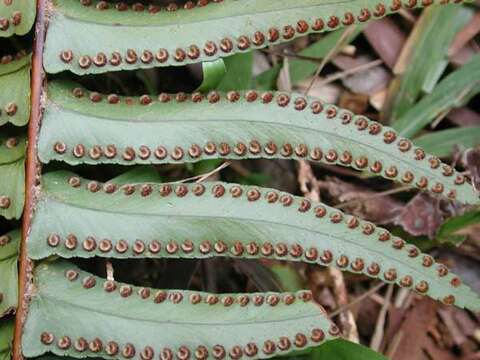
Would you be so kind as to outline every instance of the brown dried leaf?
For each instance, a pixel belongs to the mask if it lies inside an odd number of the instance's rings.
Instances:
[[[438,307],[438,303],[429,299],[421,299],[414,304],[407,313],[399,329],[388,329],[389,334],[394,332],[395,336],[389,344],[390,348],[387,352],[392,360],[425,360],[430,359],[425,353],[431,346],[431,340],[428,334],[429,330],[435,326],[438,320],[436,315]],[[391,348],[395,346],[396,351]]]
[[[360,94],[371,95],[387,87],[391,79],[390,75],[381,64],[367,70],[357,72],[357,73],[348,76],[343,79],[343,84],[352,91]],[[372,57],[366,56],[350,57],[341,55],[334,58],[332,61],[335,65],[345,71],[367,64],[373,61]]]
[[[401,212],[404,204],[388,196],[374,197],[377,193],[366,188],[348,183],[334,177],[327,177],[325,181],[319,181],[320,189],[327,191],[331,197],[341,203],[352,202],[352,204],[342,208],[352,214],[373,222],[377,224],[383,224],[392,222],[398,217]]]
[[[395,224],[400,225],[409,233],[415,236],[426,235],[433,240],[437,231],[444,219],[442,212],[441,214],[439,200],[424,193],[419,193],[405,206],[395,221]]]
[[[476,191],[480,192],[480,148],[476,148],[474,149],[469,149],[464,153],[463,162],[465,166],[470,173],[472,180],[472,184]]]
[[[302,160],[298,162],[299,169],[298,167],[298,176],[297,176],[300,187],[300,189],[304,195],[306,197],[314,201],[320,201],[319,181],[318,180],[313,173],[312,169],[309,163]]]
[[[353,94],[348,92],[344,92],[341,97],[339,102],[339,106],[343,108],[347,109],[357,114],[364,114],[368,108],[369,102],[369,97],[366,95],[357,94]]]
[[[402,48],[406,40],[406,36],[391,18],[385,18],[380,20],[374,21],[369,24],[364,31],[364,34],[367,40],[376,52],[390,69],[393,68],[398,58]]]
[[[380,310],[380,305],[376,302],[371,299],[372,298],[367,297],[358,305],[357,320],[358,329],[361,336],[366,338],[370,338],[373,334],[375,327],[377,317]]]
[[[447,114],[447,118],[452,122],[460,126],[480,126],[480,114],[477,112],[466,107],[462,107],[460,108],[453,109]]]
[[[453,311],[452,313],[453,308],[439,308],[438,312],[450,334],[452,338],[455,345],[460,346],[466,341],[466,335],[462,332],[454,318]]]
[[[462,48],[454,55],[450,57],[450,61],[455,67],[459,67],[464,65],[471,61],[472,57],[478,54],[478,48],[470,44],[467,44],[466,46]]]
[[[453,307],[449,307],[451,308],[447,308],[452,314],[453,319],[460,330],[463,334],[469,337],[473,337],[476,331],[480,325],[474,321],[471,318],[466,311]]]
[[[331,103],[333,104],[338,102],[339,97],[341,93],[341,86],[334,84],[321,85],[322,79],[320,76],[308,92],[310,96],[317,98],[327,103]],[[298,84],[294,89],[299,92],[304,93],[310,84],[312,78],[308,78]]]

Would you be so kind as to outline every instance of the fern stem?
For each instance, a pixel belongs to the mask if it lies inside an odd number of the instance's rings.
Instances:
[[[19,296],[17,313],[15,327],[13,349],[13,360],[19,360],[23,359],[21,344],[22,342],[23,326],[26,319],[26,315],[28,308],[28,301],[31,278],[32,278],[33,264],[27,255],[27,248],[26,243],[31,221],[35,198],[37,184],[40,174],[40,164],[38,160],[36,146],[37,142],[38,130],[42,113],[42,95],[45,76],[43,68],[43,52],[46,29],[45,12],[46,0],[37,0],[37,20],[35,30],[35,37],[33,46],[32,65],[31,88],[31,110],[28,131],[28,143],[26,155],[26,184],[24,212],[22,227],[22,236],[19,255]]]

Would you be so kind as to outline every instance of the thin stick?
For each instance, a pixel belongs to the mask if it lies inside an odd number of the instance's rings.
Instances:
[[[229,163],[228,161],[223,163],[215,169],[205,174],[199,178],[196,182],[196,183],[200,183],[202,182],[214,174],[219,172],[230,165],[230,161]]]
[[[107,280],[112,281],[114,281],[114,269],[112,264],[110,260],[106,260],[106,265],[105,263],[106,268],[106,272]]]
[[[332,277],[333,281],[334,292],[335,298],[340,307],[345,307],[348,303],[348,295],[346,285],[345,285],[343,273],[339,269],[332,267],[328,268],[330,276]],[[339,314],[339,322],[343,331],[344,336],[350,341],[357,343],[359,343],[359,336],[357,326],[352,312],[348,309]]]
[[[380,59],[376,60],[372,61],[352,68],[344,71],[338,72],[326,77],[320,82],[319,81],[318,86],[319,88],[324,86],[337,80],[339,80],[356,73],[370,69],[382,64],[384,62]]]
[[[430,126],[431,129],[435,129],[441,122],[446,116],[450,111],[452,109],[449,109],[445,110],[439,114],[437,116],[432,122]]]
[[[384,336],[384,331],[386,316],[389,309],[393,292],[393,283],[388,286],[387,292],[385,296],[385,300],[383,304],[377,319],[375,330],[370,343],[370,348],[373,350],[378,352]]]
[[[310,164],[305,161],[299,161],[299,168],[297,178],[301,190],[305,197],[313,201],[320,201],[320,194],[318,185],[318,181],[313,173]],[[333,281],[335,298],[340,309],[348,304],[348,296],[342,272],[335,268],[329,268],[329,274]],[[340,313],[339,322],[345,335],[348,340],[358,343],[359,339],[358,332],[354,317],[348,308]],[[312,185],[310,190],[308,184]]]
[[[341,307],[340,307],[329,314],[329,316],[333,318],[346,310],[361,302],[368,297],[373,294],[379,291],[382,287],[386,285],[386,283],[379,283],[356,298],[346,305]]]
[[[229,166],[231,163],[227,161],[223,163],[219,166],[213,170],[207,173],[198,175],[180,180],[173,182],[174,183],[182,183],[194,180],[197,180],[196,183],[202,182],[203,181],[214,174]]]
[[[318,64],[322,62],[322,58],[313,57],[307,56],[302,55],[287,51],[280,52],[272,50],[266,49],[262,49],[261,51],[268,54],[273,55],[284,58],[289,58],[307,61],[313,62]]]
[[[404,336],[404,332],[403,330],[399,330],[394,336],[391,342],[390,341],[390,346],[388,350],[385,355],[386,355],[388,359],[393,359],[394,356]]]
[[[406,191],[412,190],[412,186],[405,186],[397,188],[376,193],[365,197],[356,199],[334,206],[336,208],[340,209],[354,204],[360,202],[362,202],[389,195]]]
[[[40,165],[37,156],[37,136],[42,114],[42,94],[45,76],[42,61],[46,27],[45,5],[45,0],[37,0],[37,19],[33,49],[31,84],[31,110],[28,131],[28,143],[26,161],[26,179],[25,183],[26,191],[22,228],[22,240],[20,245],[19,262],[19,293],[18,306],[15,324],[14,340],[13,347],[13,360],[19,360],[23,359],[21,344],[22,340],[23,326],[26,319],[28,308],[28,303],[31,290],[31,282],[33,267],[33,262],[27,257],[27,239],[31,223],[32,215],[36,200],[35,195],[37,191],[38,180],[40,175]]]
[[[325,66],[330,60],[339,50],[340,47],[343,46],[344,41],[349,37],[354,30],[356,28],[352,27],[348,27],[343,33],[340,38],[336,44],[327,54],[322,60],[315,73],[311,80],[309,85],[305,91],[304,95],[307,96],[318,78],[319,75]]]
[[[416,20],[415,16],[411,14],[408,10],[404,9],[400,9],[399,14],[405,19],[409,22],[413,24]]]
[[[193,270],[189,280],[187,284],[187,289],[190,289],[192,283],[194,279],[194,277],[196,273],[200,267],[201,266],[201,262],[198,260],[196,260],[195,266],[194,270]]]

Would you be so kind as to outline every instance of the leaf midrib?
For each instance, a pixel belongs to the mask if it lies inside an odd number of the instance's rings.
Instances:
[[[82,305],[84,302],[80,304],[73,303],[67,300],[57,298],[47,295],[49,293],[53,293],[53,292],[41,293],[37,296],[40,300],[47,299],[54,303],[60,303],[69,305],[75,308],[79,308],[90,312],[97,313],[126,320],[132,320],[157,324],[171,324],[186,325],[209,326],[213,325],[224,326],[233,326],[263,323],[280,323],[304,319],[308,318],[312,319],[312,314],[290,318],[286,318],[274,321],[266,321],[268,320],[261,321],[257,319],[253,319],[249,321],[242,322],[238,321],[234,322],[230,321],[227,323],[199,322],[179,321],[162,321],[146,319],[139,319],[134,317],[122,315],[113,312],[105,311],[101,311],[96,308],[91,308],[91,307]],[[326,317],[323,317],[319,310],[318,317],[328,320]],[[280,315],[283,312],[279,311]],[[155,304],[160,306],[162,304]]]
[[[305,230],[319,235],[320,236],[329,236],[341,242],[347,243],[355,247],[361,248],[378,255],[383,258],[387,258],[395,263],[400,263],[404,267],[410,269],[412,273],[419,274],[421,277],[430,279],[433,283],[438,284],[444,288],[446,288],[446,286],[436,278],[433,278],[428,271],[425,277],[425,273],[421,272],[413,266],[389,255],[371,248],[372,247],[363,247],[360,245],[347,238],[342,238],[334,235],[311,229],[306,229],[296,225],[287,224],[289,227],[295,229],[305,231]],[[51,196],[45,195],[46,201],[50,200],[59,203],[76,208],[89,210],[94,212],[103,213],[129,215],[147,217],[161,217],[192,218],[217,219],[226,219],[235,220],[236,218],[229,216],[213,216],[209,215],[203,216],[177,214],[173,215],[157,214],[149,214],[117,211],[105,210],[86,207],[81,205],[64,202],[50,195]],[[277,221],[261,220],[249,218],[247,217],[240,220],[241,221],[257,223],[264,223],[274,225],[281,225],[285,226],[285,224]]]
[[[382,149],[376,147],[364,142],[359,143],[359,138],[353,139],[348,137],[342,136],[337,133],[324,131],[322,130],[310,127],[300,126],[296,124],[282,124],[281,126],[288,128],[297,129],[305,131],[314,131],[324,135],[327,139],[330,136],[344,141],[345,142],[350,142],[354,141],[361,144],[361,146],[383,154],[383,161],[386,162],[385,158],[393,158],[397,161],[407,165],[405,166],[410,169],[416,169],[416,171],[423,174],[434,178],[438,181],[443,183],[443,178],[438,174],[426,170],[413,161],[407,161],[393,152],[392,153],[386,152]],[[116,122],[126,122],[131,124],[146,123],[144,124],[176,122],[206,123],[218,120],[156,120],[151,121],[145,120],[132,121],[128,119],[113,119],[98,115],[85,113],[69,108],[50,99],[50,102],[67,113],[76,114],[115,123]],[[235,119],[231,120],[225,120],[225,122],[230,121],[240,121],[254,124],[259,123],[264,124],[275,125],[275,122],[256,120],[242,120]],[[244,103],[238,103],[238,105],[242,105]]]

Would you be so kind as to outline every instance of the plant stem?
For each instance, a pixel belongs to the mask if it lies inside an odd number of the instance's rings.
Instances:
[[[33,47],[31,82],[31,110],[28,131],[28,143],[26,161],[26,181],[25,179],[26,192],[22,228],[22,236],[19,255],[19,295],[15,326],[13,349],[13,360],[19,360],[23,359],[21,344],[22,340],[23,326],[25,321],[28,308],[28,302],[31,290],[31,283],[33,268],[33,262],[27,257],[27,239],[30,228],[36,193],[40,175],[40,165],[37,156],[36,148],[38,131],[42,114],[42,94],[45,77],[43,69],[43,54],[46,26],[45,8],[46,0],[37,0],[37,20],[35,30],[35,37]]]
[[[371,69],[382,64],[384,62],[380,59],[375,60],[352,68],[344,71],[338,72],[326,77],[316,85],[320,88],[337,80],[339,80],[354,74]]]
[[[311,80],[309,85],[305,91],[304,95],[307,96],[318,78],[319,75],[325,66],[331,59],[341,48],[344,44],[345,40],[349,37],[354,30],[354,27],[350,27],[345,30],[336,44],[327,54],[322,60],[317,69],[314,75]]]
[[[356,298],[349,303],[344,306],[338,308],[328,315],[332,318],[336,316],[355,305],[359,303],[371,295],[375,293],[381,289],[384,285],[387,285],[384,283],[379,283]]]

